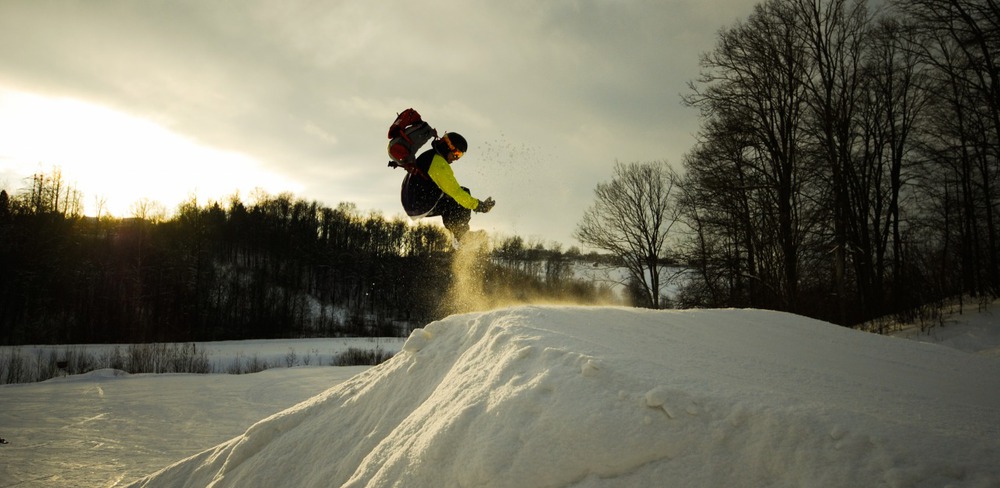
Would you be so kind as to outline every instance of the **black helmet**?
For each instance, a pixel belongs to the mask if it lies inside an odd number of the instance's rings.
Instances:
[[[467,151],[468,147],[466,139],[458,133],[450,132],[446,132],[440,139],[439,152],[443,154],[452,153],[458,153],[456,159],[461,156]]]
[[[452,144],[454,148],[464,153],[468,150],[468,145],[466,139],[461,135],[457,133],[451,132],[447,132],[443,137],[443,139],[447,139]]]

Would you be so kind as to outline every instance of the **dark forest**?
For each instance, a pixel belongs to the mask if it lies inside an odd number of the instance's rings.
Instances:
[[[55,343],[129,343],[226,340],[321,336],[396,336],[460,309],[447,302],[454,277],[450,240],[440,226],[387,219],[376,213],[363,215],[351,203],[330,208],[287,195],[258,195],[250,205],[237,198],[200,206],[193,201],[180,206],[169,220],[139,204],[131,218],[100,218],[80,216],[79,194],[56,173],[34,177],[29,188],[12,196],[6,191],[0,193],[0,340],[4,344]],[[499,294],[499,289],[515,290],[513,301],[595,301],[612,296],[607,288],[574,279],[568,268],[571,256],[511,236],[483,249],[476,257],[475,278],[482,294]]]

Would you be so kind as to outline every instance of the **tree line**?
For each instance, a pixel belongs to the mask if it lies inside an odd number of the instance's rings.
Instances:
[[[134,343],[318,336],[397,336],[456,310],[444,301],[454,278],[450,240],[440,226],[386,218],[377,213],[362,214],[352,203],[331,208],[287,195],[256,194],[250,204],[235,195],[226,202],[184,202],[170,219],[148,201],[135,204],[132,218],[82,217],[80,194],[57,173],[34,176],[28,189],[12,194],[0,190],[0,343]],[[571,254],[526,244],[520,237],[508,237],[477,254],[477,277],[485,294],[509,284],[536,299],[587,301],[610,296],[610,290],[573,278]]]
[[[692,82],[684,103],[701,110],[701,125],[696,146],[685,156],[677,203],[686,232],[674,251],[692,266],[689,284],[679,298],[681,305],[756,307],[791,311],[850,325],[888,314],[909,315],[921,305],[951,296],[997,297],[1000,285],[1000,10],[993,0],[904,0],[871,9],[865,0],[765,0],[747,18],[721,31],[714,49],[702,56],[700,77]]]

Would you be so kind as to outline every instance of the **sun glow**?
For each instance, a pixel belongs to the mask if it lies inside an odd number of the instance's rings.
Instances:
[[[11,191],[24,187],[22,180],[36,173],[48,173],[59,168],[65,181],[75,186],[83,195],[83,204],[87,215],[105,214],[128,217],[132,207],[139,201],[159,202],[169,211],[193,196],[201,203],[211,200],[220,200],[238,191],[245,196],[257,187],[272,193],[301,190],[301,185],[284,176],[268,170],[257,160],[244,154],[207,147],[152,122],[96,105],[70,99],[46,97],[0,88],[0,186]]]

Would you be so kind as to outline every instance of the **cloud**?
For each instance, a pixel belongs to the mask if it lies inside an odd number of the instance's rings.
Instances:
[[[471,142],[470,154],[455,170],[460,178],[497,196],[495,213],[481,218],[485,226],[521,229],[572,244],[568,232],[590,202],[594,185],[608,177],[614,161],[668,159],[677,164],[697,129],[696,113],[679,103],[687,81],[697,77],[697,55],[712,48],[716,30],[749,12],[755,1],[558,0],[543,2],[525,0],[465,2],[254,0],[204,2],[199,0],[69,0],[57,1],[9,0],[0,4],[0,85],[39,94],[78,98],[146,119],[206,146],[248,155],[266,168],[302,185],[303,196],[332,205],[344,200],[391,213],[396,211],[399,173],[385,169],[385,130],[397,111],[413,106],[439,129],[462,132]]]

